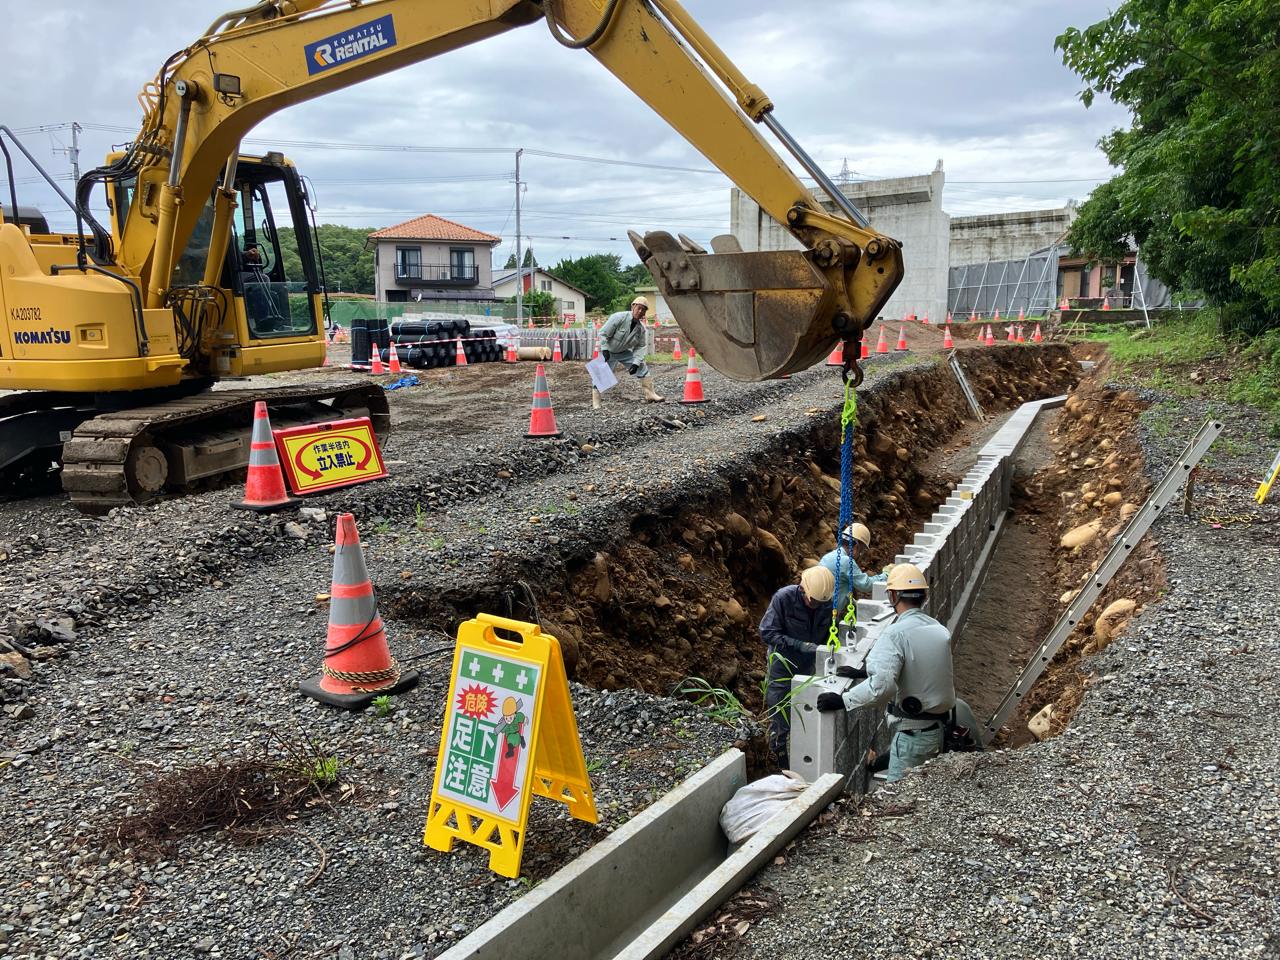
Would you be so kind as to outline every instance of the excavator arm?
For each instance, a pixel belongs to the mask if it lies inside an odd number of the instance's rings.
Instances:
[[[709,253],[691,240],[661,232],[630,236],[685,333],[710,364],[734,379],[757,380],[784,375],[816,364],[841,338],[852,347],[902,279],[901,245],[876,232],[777,122],[769,98],[745,78],[675,0],[292,0],[267,0],[220,17],[196,43],[170,58],[144,94],[144,129],[123,162],[88,174],[89,178],[137,177],[136,198],[124,224],[118,261],[143,280],[149,307],[164,303],[176,253],[188,244],[201,210],[248,131],[278,110],[542,19],[559,42],[587,50],[797,238],[803,250],[742,252],[733,236],[716,237]],[[834,210],[820,204],[763,137],[758,125],[767,126],[826,191]],[[232,200],[221,190],[209,251],[211,262],[221,262]]]

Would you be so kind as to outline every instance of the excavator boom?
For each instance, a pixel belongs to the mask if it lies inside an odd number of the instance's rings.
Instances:
[[[876,232],[779,124],[767,95],[747,80],[675,0],[490,0],[483,2],[400,0],[267,0],[219,18],[194,45],[171,58],[144,95],[150,105],[138,143],[150,148],[139,175],[139,196],[124,227],[119,260],[143,278],[149,307],[164,302],[176,251],[184,249],[200,214],[200,202],[216,187],[221,170],[250,129],[275,111],[541,19],[560,43],[587,50],[797,238],[803,250],[744,253],[730,236],[715,238],[711,253],[691,241],[661,232],[631,238],[681,327],[710,364],[734,379],[753,380],[781,376],[817,363],[839,339],[855,340],[870,323],[903,276],[900,244]],[[818,201],[765,139],[758,126],[767,126],[826,191],[831,210]]]

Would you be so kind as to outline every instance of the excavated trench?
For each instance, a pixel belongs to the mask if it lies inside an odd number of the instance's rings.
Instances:
[[[771,595],[834,545],[839,489],[835,412],[819,415],[765,454],[708,473],[641,512],[621,513],[599,524],[600,541],[560,562],[544,556],[527,558],[500,584],[427,596],[414,592],[392,600],[396,615],[448,631],[450,624],[483,608],[535,620],[561,641],[571,678],[599,689],[633,687],[668,696],[682,680],[694,676],[733,694],[748,710],[760,708],[764,661],[757,626]],[[875,537],[867,569],[877,569],[890,561],[945,497],[964,469],[936,469],[935,453],[978,441],[985,428],[973,420],[955,378],[943,364],[882,376],[859,395],[854,514],[871,527]],[[1025,401],[1067,392],[1078,380],[1079,366],[1064,347],[966,352],[962,357],[973,392],[989,415],[1011,410]],[[1052,608],[1062,591],[1054,582],[1034,584],[1034,603]],[[1020,637],[992,640],[997,647],[1017,648]],[[972,669],[988,672],[991,659],[975,658]]]

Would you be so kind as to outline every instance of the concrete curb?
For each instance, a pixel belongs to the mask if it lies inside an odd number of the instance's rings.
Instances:
[[[840,792],[842,779],[834,775],[812,785],[780,811],[752,838],[732,852],[718,822],[722,807],[746,781],[745,755],[732,748],[587,852],[495,916],[440,956],[439,960],[503,960],[554,957],[558,960],[646,960],[659,957],[717,908]]]

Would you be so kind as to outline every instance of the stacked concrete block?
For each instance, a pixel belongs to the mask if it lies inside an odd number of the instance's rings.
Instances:
[[[973,466],[893,562],[918,565],[931,586],[925,612],[950,628],[955,643],[983,574],[1010,503],[1014,459],[1039,411],[1065,403],[1065,395],[1022,405],[982,448]],[[797,676],[792,683],[791,767],[811,782],[825,774],[840,773],[847,777],[846,790],[866,789],[862,760],[883,730],[883,708],[870,706],[857,711],[822,714],[816,710],[817,695],[827,691],[842,692],[855,682],[834,677],[837,666],[862,667],[876,640],[893,619],[884,586],[877,585],[870,600],[858,600],[856,628],[845,632],[840,650],[819,650],[814,677]]]

